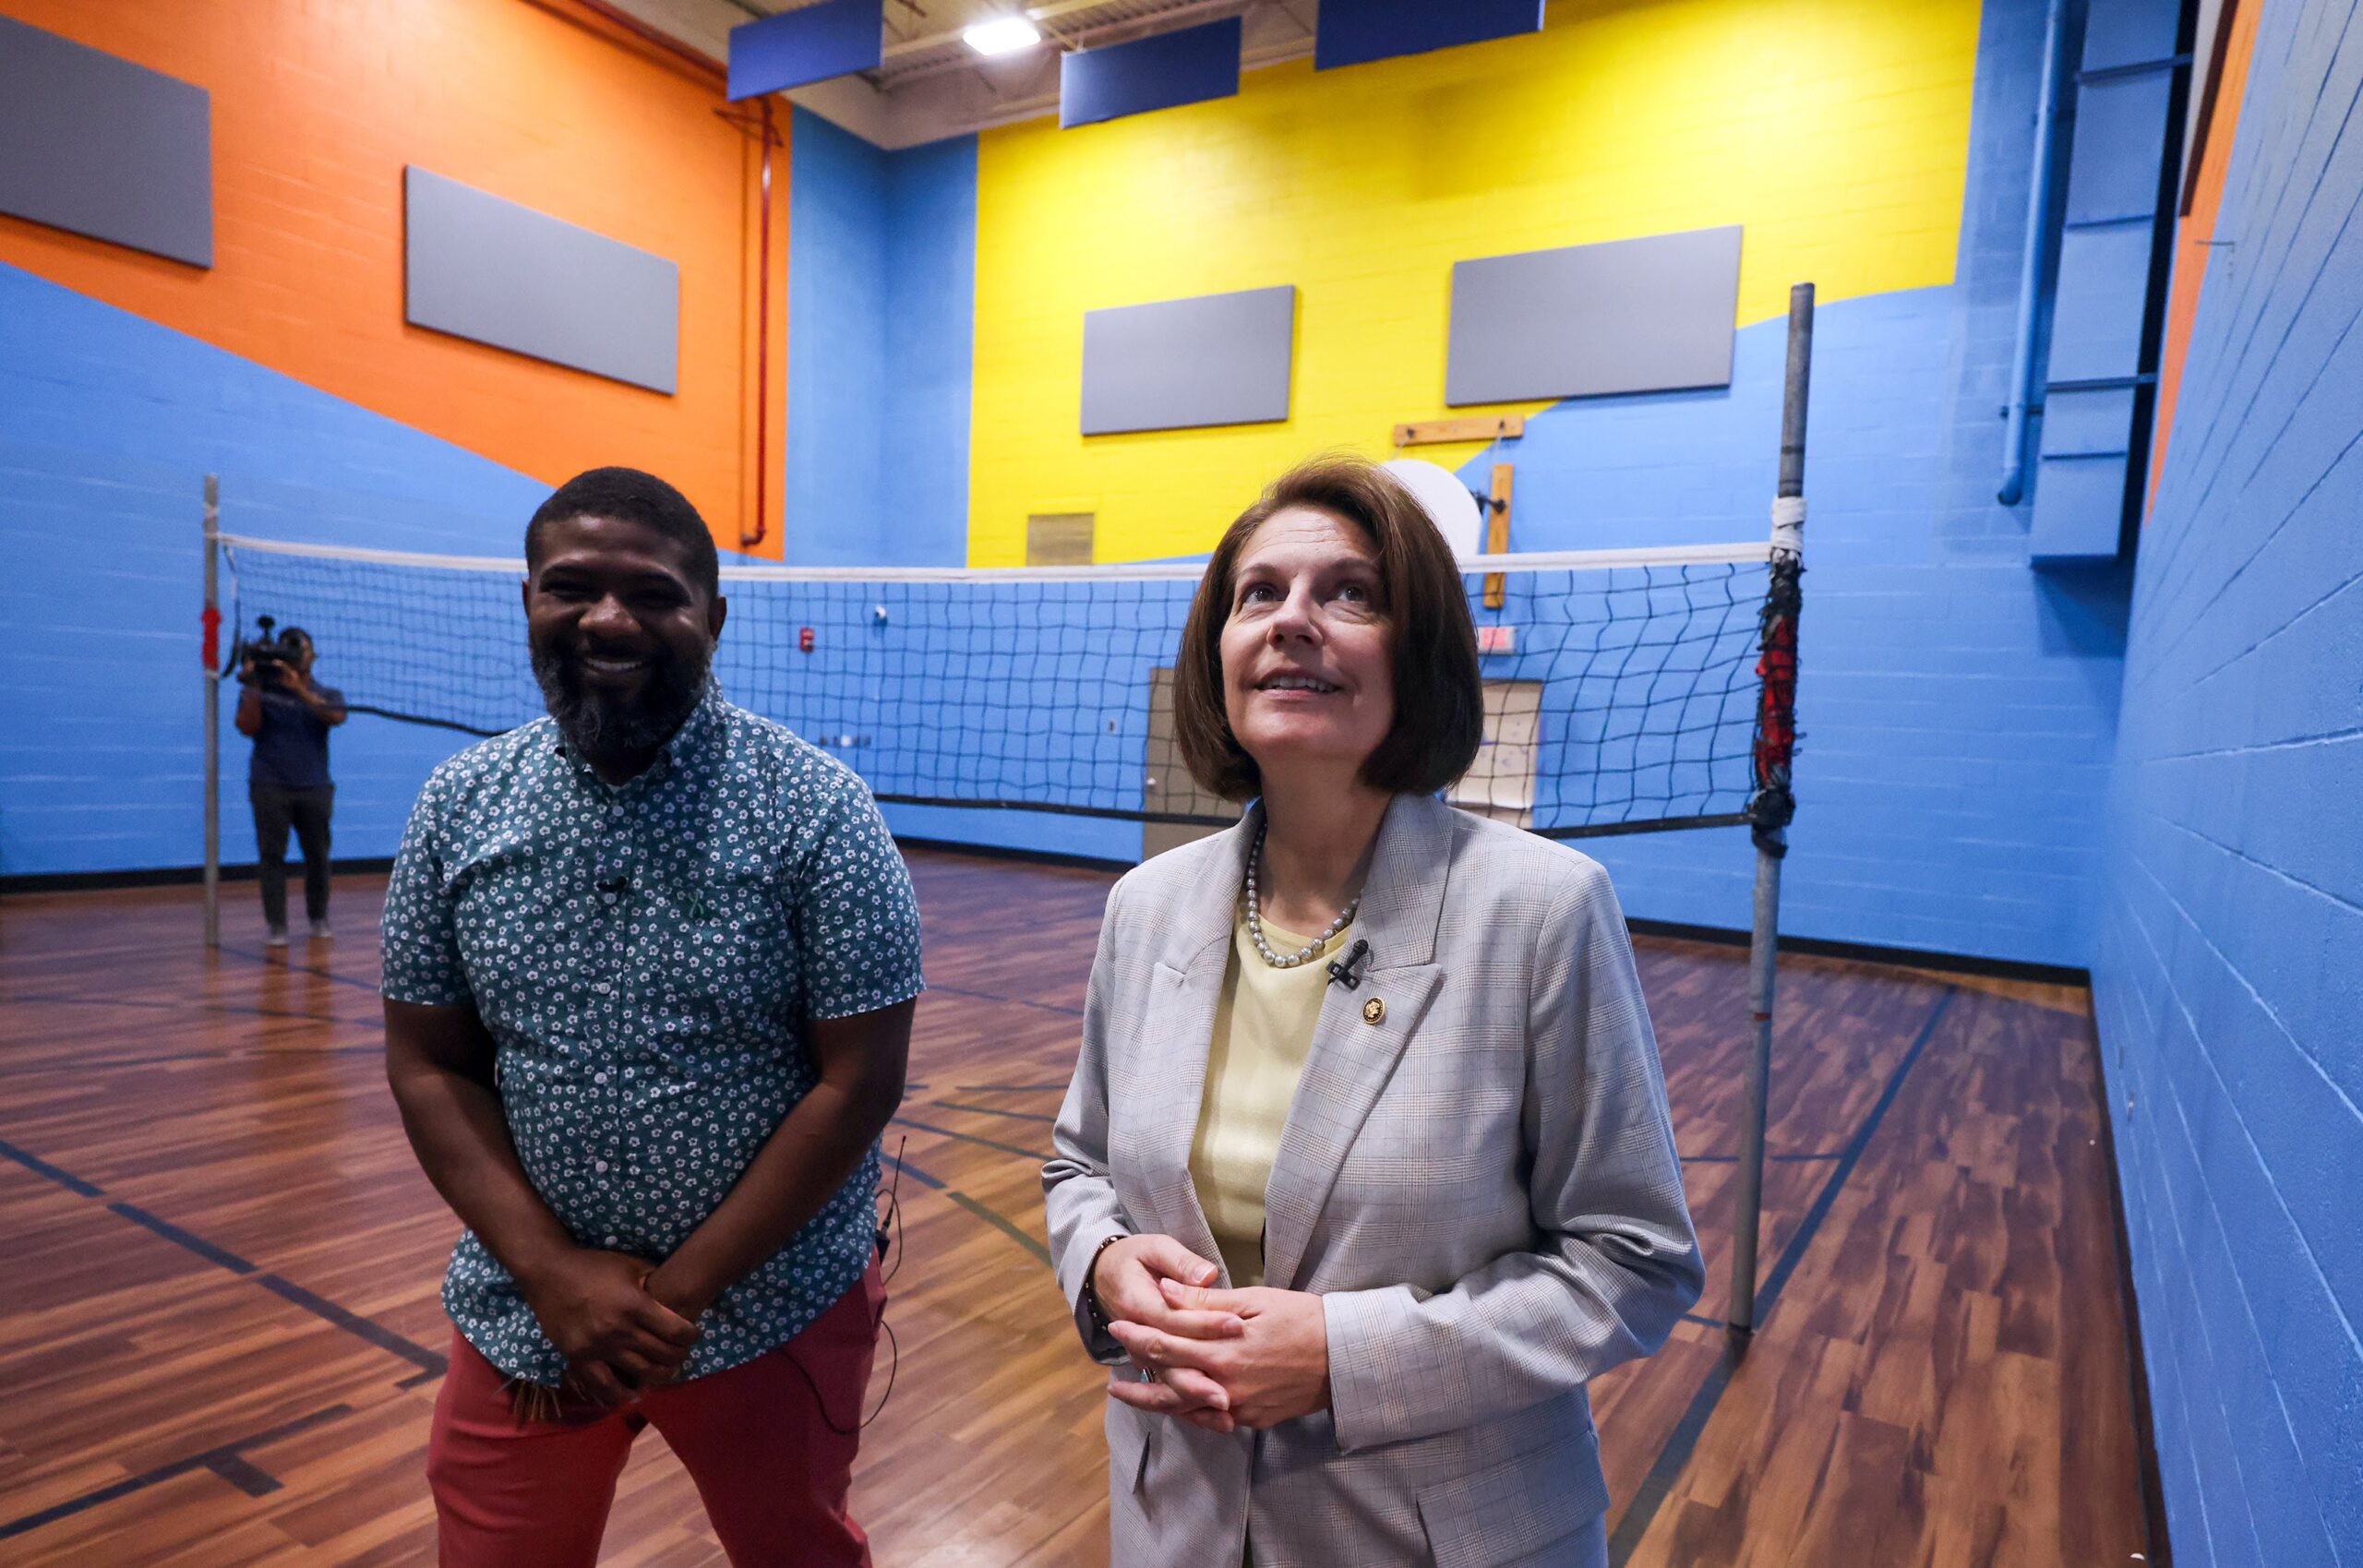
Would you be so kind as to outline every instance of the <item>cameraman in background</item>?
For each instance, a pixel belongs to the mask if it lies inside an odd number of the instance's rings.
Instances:
[[[315,652],[308,633],[291,626],[271,638],[270,618],[258,618],[262,636],[242,647],[237,678],[243,688],[234,719],[237,730],[254,741],[248,781],[258,849],[258,875],[267,926],[266,947],[288,945],[285,853],[291,826],[299,841],[305,865],[305,895],[311,939],[329,939],[330,826],[334,791],[328,766],[328,731],[346,721],[347,712],[341,691],[313,685],[309,677]]]

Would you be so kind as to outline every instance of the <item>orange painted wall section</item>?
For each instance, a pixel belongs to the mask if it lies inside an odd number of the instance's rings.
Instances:
[[[2209,243],[2214,236],[2256,35],[2260,0],[2244,0],[2235,14],[2225,42],[2217,97],[2193,190],[2190,213],[2177,222],[2143,519],[2155,503],[2178,400],[2178,390],[2205,277],[2213,253]]]
[[[721,117],[721,81],[664,59],[567,0],[0,0],[7,15],[208,89],[211,96],[216,266],[207,271],[0,215],[0,260],[184,332],[554,485],[585,467],[619,462],[658,473],[683,488],[726,546],[755,524],[757,145]],[[403,319],[403,168],[410,162],[676,261],[680,275],[679,390],[670,397],[408,325]],[[786,161],[775,152],[769,464],[776,473],[783,415]],[[766,542],[758,554],[779,555],[778,486],[767,484]]]

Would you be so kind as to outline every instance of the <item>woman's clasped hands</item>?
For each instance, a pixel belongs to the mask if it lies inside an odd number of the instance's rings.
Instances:
[[[1325,1312],[1318,1295],[1264,1287],[1215,1289],[1218,1269],[1169,1236],[1128,1237],[1107,1247],[1100,1255],[1090,1284],[1113,1336],[1132,1359],[1111,1377],[1110,1396],[1139,1410],[1173,1417],[1207,1430],[1227,1433],[1242,1427],[1259,1430],[1327,1407],[1330,1399]]]

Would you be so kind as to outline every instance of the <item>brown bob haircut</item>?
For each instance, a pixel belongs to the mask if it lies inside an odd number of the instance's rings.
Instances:
[[[1281,510],[1302,507],[1330,513],[1360,530],[1373,553],[1379,579],[1379,610],[1390,636],[1394,714],[1390,730],[1362,765],[1362,782],[1388,793],[1434,794],[1464,773],[1475,760],[1481,739],[1482,701],[1474,629],[1456,560],[1441,533],[1412,493],[1373,462],[1352,456],[1328,455],[1307,460],[1276,480],[1228,529],[1211,557],[1187,616],[1174,676],[1174,725],[1183,760],[1200,786],[1228,800],[1243,801],[1261,793],[1260,771],[1234,736],[1227,714],[1219,639],[1231,609],[1238,562],[1259,526]]]

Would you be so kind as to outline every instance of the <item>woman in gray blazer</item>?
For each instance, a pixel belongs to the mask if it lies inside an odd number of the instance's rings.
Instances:
[[[1147,861],[1113,889],[1089,982],[1081,1050],[1044,1174],[1053,1258],[1086,1348],[1112,1370],[1107,1414],[1114,1567],[1604,1564],[1606,1493],[1585,1387],[1601,1371],[1656,1349],[1703,1285],[1655,1048],[1621,915],[1602,868],[1576,850],[1445,807],[1435,794],[1469,765],[1481,738],[1481,690],[1471,621],[1451,552],[1407,489],[1366,461],[1325,458],[1278,479],[1221,539],[1191,610],[1174,677],[1177,735],[1192,771],[1209,790],[1254,803],[1237,828]]]

